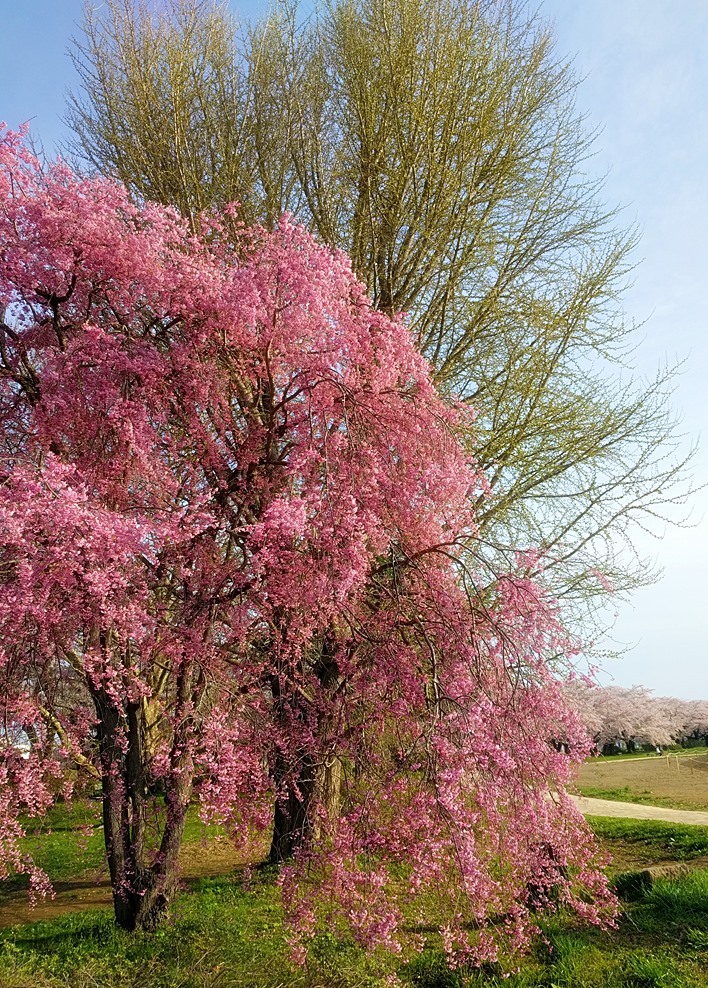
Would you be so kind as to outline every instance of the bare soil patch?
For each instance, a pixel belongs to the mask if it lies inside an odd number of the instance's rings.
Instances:
[[[604,841],[599,838],[598,842],[604,851],[610,855],[611,861],[607,872],[611,876],[625,872],[640,871],[649,867],[660,868],[673,868],[677,863],[674,858],[653,855],[640,845],[611,841]],[[708,868],[708,854],[691,859],[686,866],[691,870]]]
[[[708,755],[694,756],[665,755],[638,759],[590,760],[580,767],[578,775],[578,786],[609,791],[627,789],[634,796],[649,804],[654,801],[682,809],[708,811]]]

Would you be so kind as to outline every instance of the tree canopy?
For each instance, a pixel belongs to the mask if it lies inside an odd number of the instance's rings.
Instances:
[[[212,0],[170,0],[159,7],[129,0],[110,0],[99,8],[87,4],[84,31],[73,50],[82,87],[72,97],[67,117],[76,135],[70,145],[78,161],[123,181],[136,197],[173,204],[188,218],[207,208],[238,200],[243,220],[272,226],[284,212],[291,212],[325,243],[346,250],[376,307],[387,313],[407,311],[412,337],[431,364],[433,379],[442,391],[470,403],[476,413],[475,454],[494,494],[479,505],[476,556],[494,571],[521,545],[539,547],[536,570],[561,599],[584,606],[652,579],[651,569],[633,553],[633,534],[682,500],[687,488],[676,424],[668,403],[672,373],[660,370],[654,380],[641,381],[631,371],[634,337],[622,314],[621,295],[632,266],[636,237],[602,201],[602,182],[593,176],[593,138],[575,107],[576,78],[555,50],[551,32],[525,3],[478,0],[333,0],[304,20],[296,7],[281,6],[249,30],[240,30]]]
[[[593,739],[597,748],[601,750],[606,746],[615,746],[619,741],[627,746],[646,744],[659,746],[677,743],[696,742],[708,736],[708,700],[682,700],[677,698],[656,696],[650,690],[640,686],[625,688],[617,686],[600,687],[581,680],[576,680],[567,684],[565,691],[567,701],[578,711],[583,723]]]
[[[243,228],[229,211],[188,225],[170,208],[133,204],[125,189],[109,180],[78,178],[62,163],[43,171],[17,134],[0,137],[0,453],[0,677],[3,713],[0,741],[0,873],[27,870],[39,892],[46,880],[21,851],[22,818],[41,814],[60,790],[68,799],[83,775],[101,781],[105,838],[117,921],[126,928],[152,928],[163,916],[175,888],[179,848],[189,801],[198,796],[204,816],[225,821],[236,839],[270,824],[273,803],[311,780],[308,839],[282,875],[297,950],[323,917],[347,925],[362,944],[394,947],[405,931],[387,869],[396,862],[413,904],[438,896],[450,955],[491,959],[501,937],[523,946],[533,929],[532,912],[564,901],[595,921],[612,909],[588,831],[565,792],[573,764],[587,749],[587,738],[547,663],[573,649],[545,592],[528,577],[528,558],[490,583],[464,550],[478,536],[473,504],[489,496],[484,477],[457,437],[470,428],[465,414],[440,400],[402,322],[373,309],[344,256],[318,245],[306,231],[284,219],[273,231]],[[343,798],[336,816],[324,812],[320,773],[335,756],[343,767]],[[549,743],[561,735],[572,743],[570,757]]]

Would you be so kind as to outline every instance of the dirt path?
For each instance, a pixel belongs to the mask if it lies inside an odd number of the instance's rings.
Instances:
[[[590,815],[627,818],[642,820],[654,820],[695,825],[708,826],[708,812],[667,808],[641,804],[577,796],[573,798],[576,805],[584,815]]]

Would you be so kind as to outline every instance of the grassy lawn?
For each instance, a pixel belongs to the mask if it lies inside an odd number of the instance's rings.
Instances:
[[[688,862],[706,858],[705,863],[708,867],[708,827],[678,824],[649,820],[638,820],[604,817],[588,817],[588,822],[603,845],[613,857],[614,862],[610,869],[610,874],[633,867],[639,868],[661,862]]]
[[[76,800],[69,807],[62,803],[55,804],[43,818],[24,821],[27,837],[22,841],[22,849],[33,857],[35,863],[48,873],[54,883],[83,876],[100,878],[106,874],[100,802],[89,800]],[[184,843],[188,844],[214,837],[223,833],[222,828],[204,825],[200,820],[195,806],[190,810],[185,829]],[[27,877],[21,875],[0,884],[0,895],[14,890],[27,888]]]
[[[577,790],[585,797],[640,804],[679,809],[695,809],[695,803],[689,800],[678,800],[671,797],[656,795],[650,790],[638,791],[628,786],[614,787],[610,788],[588,785],[580,785]]]
[[[449,972],[433,936],[425,952],[412,960],[368,957],[351,944],[323,936],[316,942],[313,958],[305,969],[292,969],[287,960],[284,931],[276,886],[269,879],[260,879],[247,891],[236,879],[203,880],[178,902],[173,920],[155,935],[126,935],[114,929],[109,913],[83,912],[51,922],[10,929],[0,933],[0,984],[5,988],[216,988],[301,986],[305,988],[373,988],[395,971],[403,984],[425,988],[453,988],[482,985],[516,988],[681,988],[708,985],[708,869],[678,881],[657,883],[637,901],[626,903],[616,931],[604,932],[581,927],[563,915],[544,923],[545,938],[517,971],[504,978],[501,970]]]
[[[25,829],[28,835],[22,842],[22,849],[33,857],[35,863],[49,874],[53,881],[63,881],[83,874],[99,876],[104,864],[104,846],[100,804],[93,801],[77,800],[69,807],[60,802],[51,807],[45,817],[25,821]],[[17,888],[27,888],[26,876],[18,876],[0,886],[7,891]]]
[[[179,897],[171,920],[154,935],[128,935],[114,929],[110,910],[78,912],[50,921],[0,930],[0,988],[286,988],[375,988],[390,974],[412,988],[503,988],[689,988],[708,985],[708,869],[698,868],[685,878],[658,882],[624,900],[616,931],[598,931],[562,914],[543,922],[544,937],[515,972],[494,967],[480,972],[447,970],[435,936],[429,936],[424,954],[414,957],[368,957],[351,943],[323,935],[315,941],[312,958],[305,969],[293,969],[288,961],[278,888],[271,873],[257,874],[248,889],[237,874],[198,879]],[[595,818],[590,821],[604,846],[617,856],[614,872],[656,861],[699,861],[708,854],[708,829],[648,821]],[[53,858],[52,877],[86,863],[85,853],[100,855],[97,848],[85,852],[76,846],[78,817],[57,811],[52,834],[30,839],[43,842],[52,836],[64,851]],[[190,822],[190,839],[202,836],[202,826],[194,817]]]

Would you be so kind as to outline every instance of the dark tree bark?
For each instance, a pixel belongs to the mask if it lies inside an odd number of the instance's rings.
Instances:
[[[297,766],[288,765],[281,756],[277,756],[274,774],[276,790],[273,831],[268,860],[271,864],[281,863],[291,857],[308,839],[319,836],[318,827],[313,814],[313,804],[317,802],[331,820],[340,814],[342,799],[342,763],[334,753],[324,758],[320,752],[317,758],[310,752],[301,752]],[[334,655],[332,643],[325,636],[312,667],[322,690],[334,690],[341,679]],[[274,676],[272,687],[275,704],[280,702],[280,685]],[[326,733],[322,724],[317,737],[324,737]]]
[[[103,689],[93,689],[92,694],[98,718],[98,738],[101,766],[102,790],[102,811],[105,847],[111,882],[116,925],[127,930],[154,930],[165,916],[177,885],[179,876],[178,859],[193,788],[193,768],[190,750],[192,722],[187,718],[174,730],[169,773],[164,785],[165,817],[158,848],[148,842],[148,813],[153,797],[148,788],[144,747],[144,714],[139,702],[119,706]],[[186,672],[179,677],[178,688],[183,703],[189,694],[190,674]]]
[[[310,756],[304,756],[296,780],[289,779],[287,786],[287,794],[275,800],[273,835],[268,859],[269,863],[276,864],[290,858],[298,847],[305,841],[311,829],[310,812],[313,797],[315,792],[316,768]],[[276,767],[275,778],[276,785],[279,789],[285,781],[287,768],[280,760]]]

